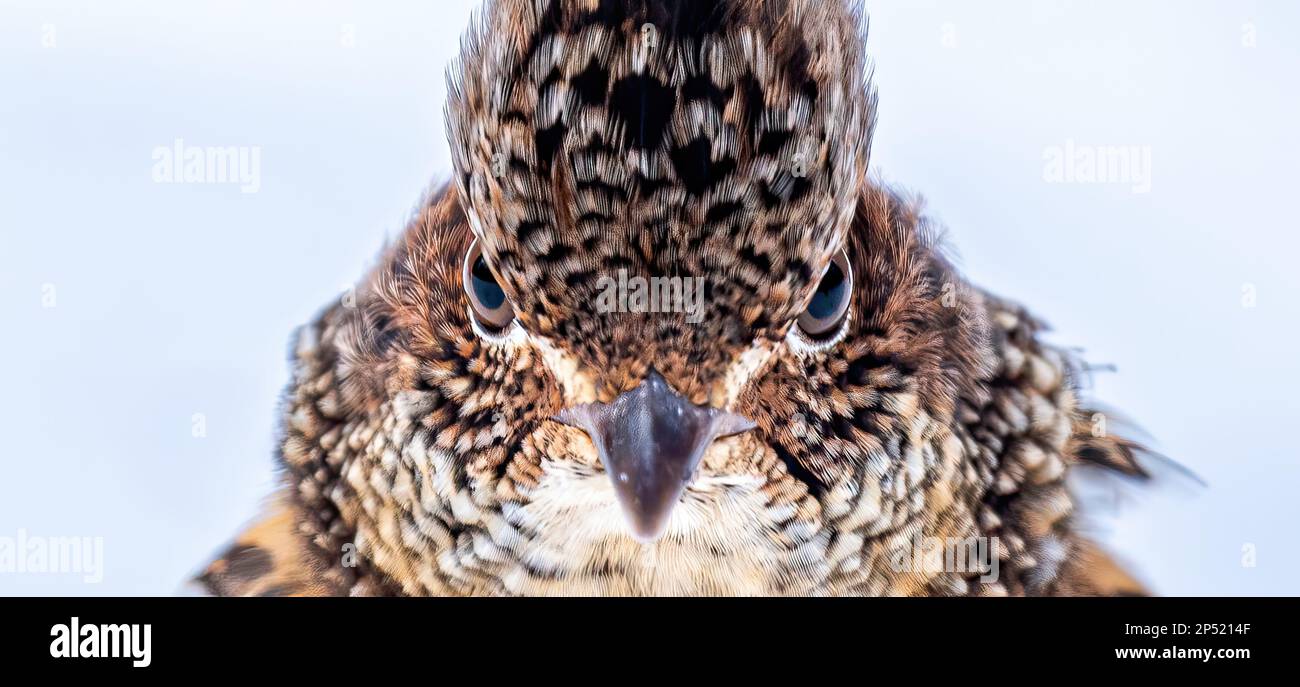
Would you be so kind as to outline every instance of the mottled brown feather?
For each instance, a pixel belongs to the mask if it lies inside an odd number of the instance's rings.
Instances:
[[[909,594],[980,595],[1140,593],[1141,587],[1078,532],[1069,471],[1081,462],[1140,476],[1139,445],[1097,429],[1081,398],[1075,355],[1042,342],[1042,324],[1020,306],[971,286],[947,259],[918,202],[866,178],[875,108],[857,11],[835,1],[497,0],[488,4],[451,74],[448,122],[454,181],[431,195],[409,227],[356,289],[298,332],[284,412],[282,505],[202,577],[215,593],[484,594]],[[677,507],[664,537],[647,547],[629,537],[589,436],[550,419],[566,405],[612,399],[640,384],[653,369],[690,402],[752,417],[757,429],[713,442]],[[600,279],[621,271],[640,276],[692,276],[707,280],[706,317],[692,323],[683,312],[612,312],[596,307]],[[990,581],[971,571],[900,568],[895,562],[918,539],[995,541],[1000,574]],[[843,250],[854,275],[850,313],[837,331],[812,339],[795,324],[832,260]],[[476,326],[460,274],[474,239],[515,309],[516,321],[498,333]]]

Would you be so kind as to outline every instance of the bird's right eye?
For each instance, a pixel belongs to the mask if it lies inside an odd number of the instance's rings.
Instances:
[[[476,239],[471,245],[465,259],[463,270],[463,279],[464,287],[471,304],[474,315],[485,328],[494,331],[503,329],[510,324],[514,317],[514,311],[511,303],[486,262]]]

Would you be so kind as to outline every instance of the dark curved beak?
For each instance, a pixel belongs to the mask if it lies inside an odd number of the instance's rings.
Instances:
[[[638,387],[622,394],[611,403],[588,403],[563,410],[553,419],[586,431],[595,445],[635,537],[644,542],[655,541],[666,529],[671,512],[691,479],[704,452],[715,439],[755,428],[753,421],[723,410],[695,405],[676,393],[660,375],[652,370]]]

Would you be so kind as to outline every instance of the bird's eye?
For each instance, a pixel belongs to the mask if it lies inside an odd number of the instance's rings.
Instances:
[[[482,325],[491,330],[500,330],[509,325],[514,316],[513,306],[486,263],[476,239],[467,253],[463,269],[463,283],[474,313]]]
[[[799,318],[798,325],[804,333],[814,337],[826,335],[835,331],[842,321],[848,309],[852,291],[852,271],[845,251],[841,250],[834,259],[823,276],[809,305]]]

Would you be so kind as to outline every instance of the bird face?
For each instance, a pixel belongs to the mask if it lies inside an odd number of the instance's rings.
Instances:
[[[875,592],[922,582],[871,563],[920,527],[966,531],[969,521],[937,518],[975,477],[961,468],[963,444],[952,428],[958,399],[973,388],[982,366],[982,329],[965,291],[933,256],[913,207],[864,181],[873,107],[855,21],[837,2],[717,3],[719,11],[697,14],[671,3],[554,2],[540,19],[529,1],[493,3],[453,75],[448,120],[457,184],[427,207],[368,283],[360,312],[347,330],[341,373],[346,405],[379,417],[382,434],[347,480],[359,494],[358,537],[367,553],[409,591],[506,591],[518,593],[805,593],[869,585]]]

